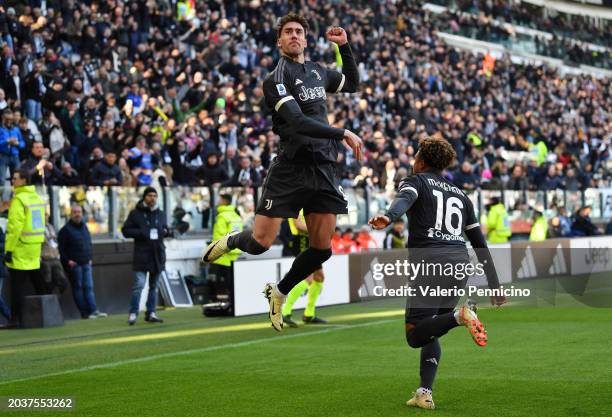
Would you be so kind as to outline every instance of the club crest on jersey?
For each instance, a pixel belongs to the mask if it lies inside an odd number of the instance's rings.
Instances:
[[[276,84],[277,92],[278,90],[279,95],[286,95],[287,93],[286,86],[285,88],[284,84]]]
[[[326,94],[325,89],[326,88],[322,87],[307,88],[303,86],[301,88],[301,92],[298,96],[301,101],[306,101],[310,99],[321,98],[326,99]]]
[[[313,72],[319,81],[323,80],[322,79],[319,73],[316,69],[314,69],[310,71]]]

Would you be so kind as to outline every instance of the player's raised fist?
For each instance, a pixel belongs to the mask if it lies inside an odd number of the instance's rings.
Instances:
[[[371,226],[373,228],[377,230],[379,230],[383,229],[389,225],[390,224],[390,220],[387,216],[383,215],[379,215],[371,218],[368,222]]]
[[[338,44],[340,46],[345,44],[348,42],[347,35],[344,29],[340,27],[332,27],[327,30],[326,35],[326,39],[331,42]]]

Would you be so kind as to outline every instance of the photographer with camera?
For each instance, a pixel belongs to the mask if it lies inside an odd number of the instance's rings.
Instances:
[[[139,310],[141,292],[144,287],[148,272],[149,278],[149,288],[146,307],[145,321],[152,323],[160,323],[164,321],[156,316],[157,290],[160,276],[165,267],[166,256],[163,238],[171,236],[172,231],[167,226],[165,213],[157,206],[158,196],[157,191],[152,187],[146,187],[142,198],[128,216],[122,227],[122,232],[125,237],[134,239],[134,246],[133,269],[135,273],[135,278],[130,305],[128,324],[131,325],[135,324]]]

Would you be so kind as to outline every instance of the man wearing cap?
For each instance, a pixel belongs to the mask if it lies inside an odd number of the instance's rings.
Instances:
[[[13,313],[12,318],[17,326],[21,325],[22,317],[22,303],[24,295],[24,284],[29,278],[38,294],[44,294],[46,289],[40,275],[40,260],[42,244],[44,240],[45,222],[45,201],[37,194],[34,186],[30,184],[26,170],[19,169],[13,174],[12,179],[14,190],[14,196],[10,204],[6,237],[4,261],[9,270],[9,275],[11,283],[11,309]]]
[[[146,187],[142,198],[128,216],[122,227],[122,232],[125,237],[134,239],[134,246],[133,269],[135,273],[135,278],[129,310],[128,325],[134,325],[139,311],[140,299],[148,274],[149,280],[149,288],[146,307],[145,321],[152,323],[163,323],[162,319],[158,318],[155,311],[157,302],[157,290],[160,274],[165,268],[166,253],[163,238],[170,236],[170,231],[167,226],[165,213],[157,207],[158,195],[154,187]]]

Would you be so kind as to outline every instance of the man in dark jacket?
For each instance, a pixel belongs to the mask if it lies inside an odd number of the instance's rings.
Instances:
[[[106,317],[107,314],[101,312],[97,309],[93,285],[92,262],[92,245],[91,236],[86,224],[83,221],[83,211],[82,207],[78,205],[74,205],[71,210],[71,218],[58,233],[58,242],[61,261],[70,276],[73,288],[73,296],[82,318],[88,318],[92,319]]]
[[[261,185],[261,179],[259,175],[255,169],[251,165],[251,160],[247,157],[243,157],[240,161],[240,166],[235,170],[233,177],[225,185],[232,186],[255,187]]]
[[[103,186],[117,186],[122,184],[123,177],[120,168],[116,163],[117,157],[115,151],[111,150],[104,155],[104,160],[94,165],[90,177],[92,185]]]
[[[219,155],[216,153],[211,153],[207,155],[207,159],[206,164],[202,165],[196,172],[196,175],[199,181],[200,185],[204,185],[209,186],[223,183],[229,179],[229,177],[223,166],[220,165],[219,160]]]
[[[43,183],[43,178],[39,169],[41,167],[44,171],[44,181],[46,185],[53,185],[61,175],[61,171],[51,162],[47,160],[42,162],[45,158],[44,153],[46,152],[42,142],[33,142],[31,153],[29,157],[21,162],[21,167],[27,170],[31,178],[32,184],[38,185]]]
[[[122,232],[125,237],[134,239],[134,248],[133,269],[135,273],[135,278],[130,305],[128,324],[131,325],[135,324],[139,310],[141,292],[144,287],[148,272],[149,276],[149,288],[146,308],[145,321],[153,323],[160,323],[164,321],[155,314],[158,282],[162,271],[164,271],[166,258],[163,238],[169,236],[170,231],[167,226],[165,214],[157,206],[158,192],[152,187],[146,187],[142,198],[128,216],[122,227]]]
[[[592,236],[601,235],[601,233],[597,227],[597,226],[593,224],[591,220],[590,215],[592,209],[591,206],[584,206],[577,211],[574,216],[573,221],[572,228],[572,232],[577,236]]]

